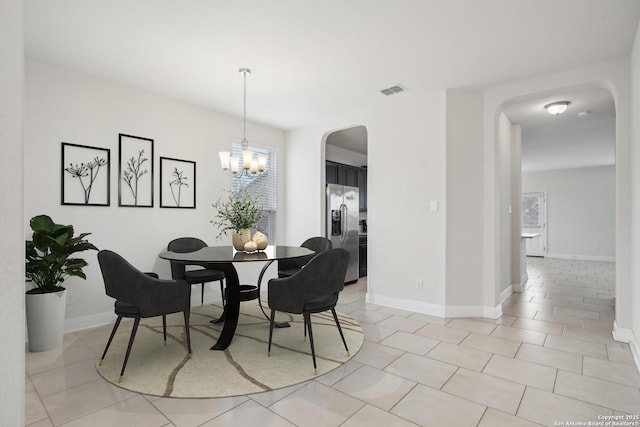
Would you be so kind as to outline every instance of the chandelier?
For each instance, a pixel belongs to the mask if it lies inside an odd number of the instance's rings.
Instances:
[[[260,153],[255,156],[253,152],[248,149],[248,142],[246,138],[246,76],[252,72],[247,68],[240,68],[239,72],[243,74],[244,84],[243,111],[243,137],[241,142],[242,158],[235,156],[229,151],[225,151],[219,152],[221,167],[225,171],[230,170],[233,175],[237,177],[251,174],[255,175],[259,172],[264,172],[269,155]]]

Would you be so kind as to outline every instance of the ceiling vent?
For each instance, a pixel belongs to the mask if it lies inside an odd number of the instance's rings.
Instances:
[[[403,92],[408,90],[403,86],[398,84],[389,88],[386,88],[380,91],[383,94],[387,96]]]

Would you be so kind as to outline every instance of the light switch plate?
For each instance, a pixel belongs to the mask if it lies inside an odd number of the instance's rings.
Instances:
[[[430,209],[432,212],[436,212],[438,209],[438,202],[434,200],[430,201]]]

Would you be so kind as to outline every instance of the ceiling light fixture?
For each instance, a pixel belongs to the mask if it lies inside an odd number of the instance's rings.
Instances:
[[[252,72],[247,68],[240,68],[239,71],[243,76],[244,81],[243,114],[243,137],[241,142],[242,154],[242,169],[240,166],[240,157],[236,156],[232,156],[230,151],[225,151],[219,152],[221,167],[225,171],[230,170],[234,176],[238,177],[243,175],[256,174],[265,170],[268,158],[268,154],[258,154],[254,158],[254,153],[248,149],[248,142],[246,138],[246,76]]]
[[[560,102],[556,102],[548,104],[544,107],[550,114],[554,115],[558,115],[564,113],[567,109],[570,103],[569,101],[558,101]]]

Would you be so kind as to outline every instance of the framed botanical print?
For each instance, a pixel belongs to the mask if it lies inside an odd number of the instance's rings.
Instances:
[[[171,158],[160,157],[160,208],[196,208],[196,162]]]
[[[119,206],[128,207],[153,207],[154,203],[154,187],[153,183],[154,175],[154,140],[141,137],[123,134],[119,134],[119,173],[118,186]]]
[[[110,206],[110,149],[61,142],[61,205]]]

